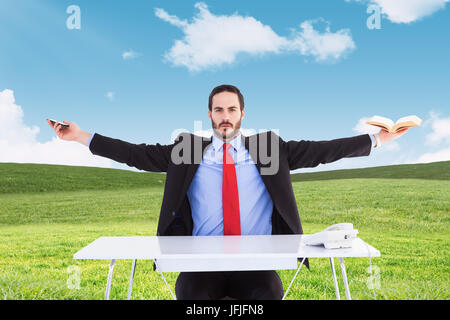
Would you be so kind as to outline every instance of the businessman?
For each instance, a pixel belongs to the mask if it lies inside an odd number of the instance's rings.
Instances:
[[[48,122],[60,139],[79,142],[87,146],[93,154],[109,158],[141,170],[167,173],[164,193],[157,231],[158,236],[183,235],[201,236],[216,235],[243,235],[298,234],[303,233],[290,177],[290,170],[311,167],[336,161],[342,158],[368,156],[372,149],[403,135],[408,129],[393,134],[383,130],[374,135],[367,134],[325,141],[285,141],[272,131],[245,136],[240,133],[241,122],[245,115],[244,98],[239,89],[231,85],[220,85],[211,91],[208,102],[208,116],[212,123],[213,137],[206,138],[187,133],[180,134],[172,144],[164,145],[133,144],[125,141],[83,131],[75,122],[63,121],[68,127]],[[220,299],[227,297],[238,299],[281,299],[283,295],[282,283],[275,270],[262,271],[206,272],[180,272],[175,287],[177,299]]]

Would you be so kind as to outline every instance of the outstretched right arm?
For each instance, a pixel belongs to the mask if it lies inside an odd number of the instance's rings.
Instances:
[[[162,145],[158,143],[156,145],[138,144],[140,145],[134,144],[124,141],[103,136],[99,134],[95,133],[89,146],[90,151],[94,154],[111,159],[118,162],[125,163],[129,166],[135,167],[141,170],[157,172],[166,172],[170,161],[171,152],[173,145]]]
[[[54,129],[60,139],[70,141],[74,141],[87,145],[93,154],[108,158],[113,160],[141,170],[159,172],[166,172],[171,158],[171,151],[174,145],[162,145],[158,144],[154,145],[140,144],[139,145],[120,140],[107,137],[96,133],[92,134],[85,132],[79,128],[77,124],[73,122],[62,121],[70,126],[63,129],[60,125],[54,125],[48,121],[49,125]]]

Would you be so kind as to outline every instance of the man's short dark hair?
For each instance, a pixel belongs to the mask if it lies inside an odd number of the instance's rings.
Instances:
[[[213,96],[219,93],[224,92],[231,92],[237,94],[240,106],[240,108],[241,112],[244,108],[244,98],[243,96],[238,88],[232,85],[223,84],[223,85],[218,86],[213,89],[209,96],[209,102],[208,107],[211,112],[212,110],[212,102]]]

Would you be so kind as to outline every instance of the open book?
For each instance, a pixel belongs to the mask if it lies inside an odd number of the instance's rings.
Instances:
[[[418,117],[414,115],[409,116],[399,118],[395,124],[391,119],[379,116],[374,116],[365,122],[368,124],[380,127],[388,131],[389,132],[394,133],[408,127],[420,126],[422,120]]]

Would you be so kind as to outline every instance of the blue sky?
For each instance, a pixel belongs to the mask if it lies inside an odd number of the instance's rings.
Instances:
[[[3,151],[0,162],[30,162],[97,166],[132,169],[92,155],[84,146],[60,141],[45,122],[45,118],[74,121],[84,130],[136,143],[170,143],[173,132],[183,129],[194,132],[194,121],[202,121],[203,130],[211,129],[207,109],[208,94],[215,86],[225,83],[233,84],[240,88],[246,100],[246,116],[241,126],[254,131],[276,129],[284,140],[327,140],[358,135],[371,129],[360,125],[363,119],[377,114],[394,120],[407,115],[417,115],[424,120],[421,127],[413,128],[403,137],[376,150],[368,157],[350,159],[299,171],[303,172],[397,164],[450,160],[450,43],[447,38],[450,27],[448,0],[416,1],[414,6],[403,0],[397,2],[353,0],[269,1],[73,1],[1,0],[0,8],[0,146]],[[66,22],[71,15],[65,11],[72,4],[80,8],[80,29],[68,29]],[[366,11],[372,3],[381,11],[380,29],[368,29],[367,20],[372,14]]]

